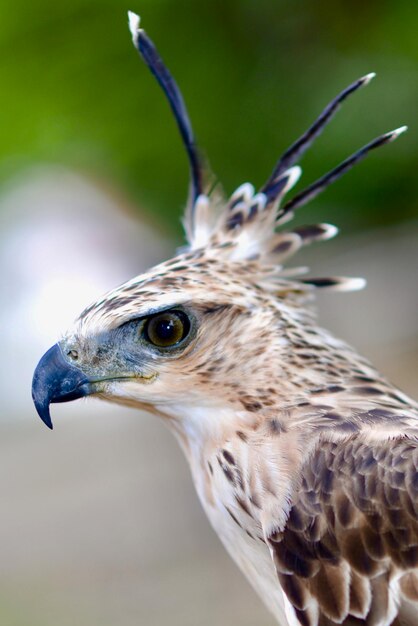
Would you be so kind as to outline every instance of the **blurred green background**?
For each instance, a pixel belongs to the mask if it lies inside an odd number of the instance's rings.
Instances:
[[[123,190],[155,216],[160,226],[180,238],[179,216],[186,195],[187,165],[174,122],[162,95],[133,49],[127,29],[126,8],[142,14],[142,25],[153,38],[184,93],[199,142],[228,194],[247,179],[258,186],[267,178],[277,157],[308,125],[334,95],[357,77],[374,70],[379,74],[370,86],[350,100],[303,162],[305,175],[301,184],[308,184],[376,135],[408,123],[410,134],[373,156],[309,207],[309,219],[330,219],[348,231],[401,221],[416,215],[417,196],[416,105],[418,98],[417,64],[418,60],[417,30],[418,4],[407,2],[344,0],[318,2],[286,0],[132,0],[130,5],[115,0],[3,1],[0,24],[0,78],[2,87],[0,169],[3,180],[34,162],[62,163],[104,179]]]

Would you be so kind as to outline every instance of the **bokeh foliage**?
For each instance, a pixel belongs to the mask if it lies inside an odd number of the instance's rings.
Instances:
[[[3,0],[0,24],[0,76],[2,95],[0,170],[2,182],[34,163],[60,163],[86,171],[122,189],[168,229],[177,229],[187,185],[187,163],[167,104],[133,48],[127,28],[126,8],[141,13],[143,25],[154,40],[182,88],[199,141],[228,193],[246,179],[258,185],[266,179],[280,153],[304,130],[331,97],[357,77],[374,70],[379,74],[370,86],[352,99],[303,161],[305,185],[375,136],[407,122],[410,133],[370,158],[304,211],[304,219],[333,221],[348,230],[401,221],[417,215],[416,184],[418,128],[415,123],[418,97],[418,45],[416,36],[418,4],[408,1],[363,0],[313,2],[306,0],[132,0],[131,5],[115,0],[32,0]]]

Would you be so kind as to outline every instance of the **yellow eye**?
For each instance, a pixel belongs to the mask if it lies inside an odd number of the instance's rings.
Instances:
[[[169,347],[174,346],[187,336],[190,328],[190,322],[186,315],[181,311],[168,311],[147,319],[144,329],[144,337],[152,344],[159,347]]]

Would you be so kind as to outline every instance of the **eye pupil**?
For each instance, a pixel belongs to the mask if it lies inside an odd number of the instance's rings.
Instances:
[[[159,347],[168,347],[176,345],[186,337],[190,328],[190,322],[187,316],[181,311],[168,311],[150,318],[146,323],[144,329],[144,337],[152,344]]]
[[[155,326],[154,332],[155,332],[157,336],[164,340],[170,340],[175,333],[175,328],[173,320],[162,320],[157,322]]]

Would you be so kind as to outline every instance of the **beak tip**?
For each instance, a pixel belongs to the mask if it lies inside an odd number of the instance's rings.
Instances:
[[[44,424],[51,430],[53,430],[53,424],[50,416],[49,409],[48,410],[48,411],[43,414],[39,414]]]
[[[35,396],[35,394],[33,394],[34,405],[37,412],[42,421],[49,429],[53,430],[53,424],[51,419],[49,406],[50,406],[48,401],[44,402],[40,402]]]

